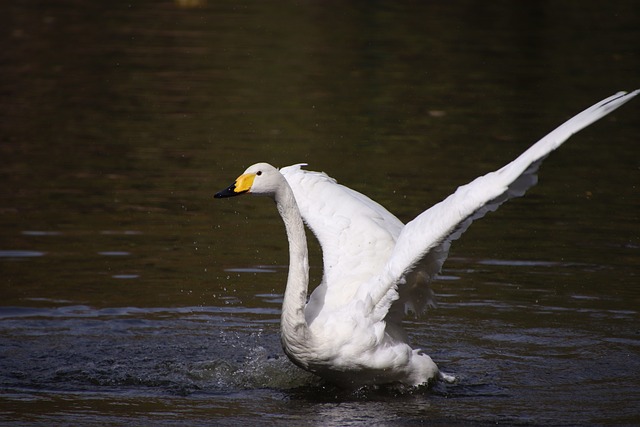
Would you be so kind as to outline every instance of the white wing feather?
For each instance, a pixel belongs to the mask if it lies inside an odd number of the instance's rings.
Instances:
[[[466,185],[459,187],[456,192],[421,214],[406,225],[399,236],[393,251],[381,275],[366,283],[360,289],[357,298],[368,298],[375,307],[373,317],[381,320],[389,314],[392,304],[402,296],[397,286],[406,282],[406,278],[420,271],[429,279],[438,273],[447,255],[451,242],[460,237],[473,221],[496,209],[509,198],[521,196],[529,188],[537,182],[536,171],[546,156],[558,147],[572,135],[616,109],[638,94],[640,89],[630,93],[620,92],[603,100],[575,116],[557,128],[532,146],[516,159],[501,169],[478,178]]]
[[[382,206],[364,195],[339,184],[324,173],[304,171],[301,164],[285,167],[280,170],[291,187],[303,219],[318,239],[322,248],[324,269],[322,282],[312,294],[305,310],[307,321],[311,324],[320,312],[327,314],[355,301],[364,302],[372,312],[371,320],[384,320],[391,324],[397,324],[408,309],[418,314],[434,303],[429,284],[440,271],[453,241],[460,237],[473,221],[496,209],[508,199],[521,196],[537,182],[536,172],[543,159],[575,133],[618,108],[640,92],[636,90],[630,93],[620,92],[603,100],[570,119],[532,146],[515,160],[504,167],[474,180],[405,225]]]
[[[323,173],[301,170],[302,163],[280,169],[292,189],[302,217],[319,241],[322,248],[324,269],[322,282],[312,294],[306,309],[307,321],[311,322],[321,310],[334,310],[351,301],[359,286],[381,272],[395,245],[396,240],[404,226],[402,222],[380,205],[362,194],[339,184]]]

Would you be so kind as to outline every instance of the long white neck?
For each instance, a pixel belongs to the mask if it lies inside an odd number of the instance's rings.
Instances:
[[[289,246],[289,270],[282,308],[281,323],[281,336],[283,347],[288,356],[297,364],[304,364],[296,355],[304,352],[304,348],[309,344],[310,336],[304,313],[304,309],[307,301],[309,278],[308,249],[303,222],[292,190],[283,178],[284,184],[279,189],[275,196],[276,205],[285,225]]]

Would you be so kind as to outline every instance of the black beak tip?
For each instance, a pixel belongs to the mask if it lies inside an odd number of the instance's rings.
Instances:
[[[244,193],[245,192],[236,192],[235,189],[235,184],[232,184],[232,185],[225,189],[218,192],[214,195],[214,198],[225,198],[237,196]]]

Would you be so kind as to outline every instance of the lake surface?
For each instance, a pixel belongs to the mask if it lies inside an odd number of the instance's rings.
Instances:
[[[501,167],[563,121],[613,92],[640,88],[640,10],[635,2],[370,2],[237,2],[197,0],[114,2],[46,1],[5,3],[0,8],[0,330],[0,424],[5,425],[322,425],[506,424],[513,425],[615,425],[640,423],[640,119],[638,98],[577,135],[544,162],[537,187],[476,223],[454,245],[440,278],[433,284],[440,304],[423,317],[406,319],[411,339],[459,382],[411,391],[368,389],[349,393],[325,384],[290,364],[279,346],[279,315],[288,262],[285,232],[272,202],[257,198],[213,200],[213,194],[231,183],[249,165],[262,160],[280,166],[303,162],[376,199],[405,222],[475,177]],[[311,239],[311,278],[317,284],[322,274],[319,246]]]

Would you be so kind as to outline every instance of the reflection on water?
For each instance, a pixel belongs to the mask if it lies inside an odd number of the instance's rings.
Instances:
[[[304,161],[380,202],[406,221],[473,178],[505,164],[564,119],[610,94],[638,87],[639,10],[635,2],[490,2],[419,3],[408,5],[381,2],[251,3],[196,1],[85,2],[67,1],[7,2],[0,7],[0,27],[6,31],[0,48],[0,424],[113,425],[245,425],[267,420],[286,425],[408,425],[430,421],[446,424],[635,424],[640,416],[640,342],[638,326],[640,249],[637,147],[637,101],[581,133],[544,163],[537,188],[475,224],[455,245],[435,288],[440,306],[425,317],[406,321],[413,341],[461,381],[429,390],[368,389],[351,392],[333,389],[297,369],[282,354],[278,334],[279,313],[288,262],[284,230],[271,202],[246,198],[221,206],[211,196],[248,165],[262,160],[281,166]],[[318,247],[312,239],[312,282],[322,276]]]

